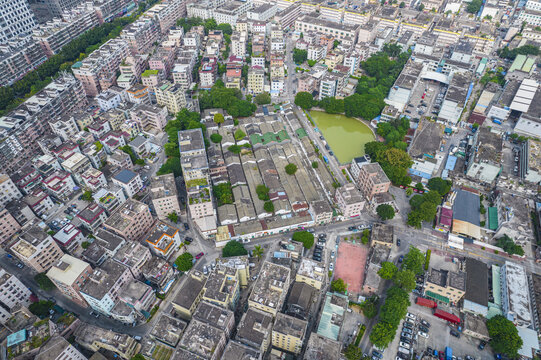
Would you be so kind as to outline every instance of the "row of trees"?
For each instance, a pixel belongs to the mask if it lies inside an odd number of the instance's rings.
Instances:
[[[514,240],[506,234],[504,234],[504,236],[497,239],[496,244],[497,246],[501,248],[507,253],[510,255],[514,255],[515,254],[520,256],[524,256],[524,251],[522,247],[514,242]]]
[[[189,31],[192,27],[197,26],[204,26],[205,32],[207,35],[210,30],[221,30],[224,35],[232,35],[233,30],[230,24],[223,23],[217,24],[216,20],[212,18],[205,20],[198,17],[193,17],[189,18],[182,18],[177,21],[177,26],[182,26],[185,33]]]
[[[444,180],[440,178],[433,178],[429,180],[427,187],[431,190],[421,195],[419,194],[413,196],[410,200],[411,210],[408,216],[407,224],[412,227],[421,228],[423,221],[432,222],[437,214],[437,208],[441,203],[443,195],[444,196],[450,191],[452,182],[448,180]]]
[[[175,119],[168,122],[164,129],[168,136],[168,143],[165,144],[164,149],[165,153],[168,158],[166,161],[158,171],[156,175],[161,175],[169,173],[173,173],[175,177],[181,176],[182,172],[180,164],[180,154],[178,144],[178,131],[192,129],[201,128],[204,135],[206,132],[206,128],[200,121],[200,114],[196,112],[192,112],[184,108],[177,115]],[[206,137],[204,142],[207,142]]]
[[[247,100],[242,100],[242,95],[240,89],[230,89],[226,88],[221,80],[218,80],[210,91],[201,92],[199,99],[200,109],[203,110],[213,108],[218,108],[226,110],[228,114],[235,118],[240,117],[247,117],[252,115],[255,111],[257,107],[255,104]]]
[[[0,113],[4,113],[13,109],[27,98],[33,95],[45,87],[61,71],[65,70],[70,71],[74,62],[81,60],[108,40],[117,37],[125,26],[133,21],[135,16],[118,18],[109,23],[105,23],[86,32],[63,47],[61,51],[47,60],[36,69],[30,72],[11,86],[0,87]]]
[[[499,49],[497,51],[498,56],[505,59],[514,60],[518,54],[527,55],[539,55],[540,53],[539,47],[532,45],[524,45],[511,50],[507,46]]]
[[[411,246],[409,251],[404,258],[402,269],[398,270],[394,264],[387,262],[383,262],[381,269],[377,272],[383,279],[392,279],[394,284],[387,292],[385,303],[381,307],[379,321],[374,327],[370,335],[370,341],[379,348],[385,348],[391,343],[394,338],[400,322],[405,316],[410,305],[409,297],[409,293],[415,286],[415,275],[423,273],[424,271],[425,255],[418,249]]]
[[[396,44],[386,44],[382,52],[375,54],[360,65],[367,75],[363,75],[359,80],[355,94],[344,99],[326,98],[319,102],[313,99],[310,93],[302,92],[297,94],[295,98],[295,104],[306,110],[316,106],[323,108],[327,113],[345,113],[346,116],[353,117],[359,117],[368,120],[372,119],[379,115],[385,106],[384,99],[409,58],[410,52],[401,52],[401,47]],[[294,60],[300,62],[304,56],[301,50],[297,50],[297,60],[294,53]]]

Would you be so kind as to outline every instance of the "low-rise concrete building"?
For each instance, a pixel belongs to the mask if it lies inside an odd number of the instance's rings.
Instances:
[[[178,215],[181,213],[177,190],[173,173],[159,176],[152,177],[149,188],[154,209],[158,218],[163,220],[166,219],[168,214],[175,213]]]
[[[35,225],[31,225],[24,231],[21,234],[18,241],[11,247],[11,251],[24,263],[33,268],[36,272],[40,273],[46,271],[63,256],[63,252],[53,238],[42,229]]]
[[[365,202],[359,190],[353,185],[353,184],[349,183],[336,189],[335,197],[339,207],[344,217],[346,218],[359,216],[364,207]]]
[[[151,228],[145,240],[150,249],[156,255],[168,259],[176,253],[181,243],[180,234],[178,229],[165,223],[158,219]]]
[[[312,260],[306,258],[302,258],[299,265],[296,276],[295,281],[305,283],[319,290],[322,288],[325,283],[325,278],[326,270],[322,264]]]
[[[466,288],[466,274],[463,272],[458,272],[443,270],[439,270],[432,268],[426,281],[425,292],[425,296],[439,302],[448,304],[451,303],[455,304],[459,302],[465,294]]]
[[[136,193],[140,191],[143,186],[142,178],[136,173],[128,169],[122,169],[114,175],[111,179],[113,183],[123,188],[126,195],[129,198],[133,197]]]
[[[270,262],[265,262],[262,266],[259,276],[253,288],[248,300],[249,306],[258,309],[265,311],[275,316],[281,308],[285,300],[290,283],[290,269],[283,266],[277,265]]]
[[[237,328],[236,340],[244,344],[252,347],[264,353],[266,352],[270,344],[273,322],[273,317],[269,313],[253,308],[249,308],[243,315]]]
[[[96,352],[103,349],[117,354],[124,359],[131,359],[139,350],[141,346],[134,338],[126,334],[122,334],[111,331],[95,326],[87,324],[83,324],[75,331],[74,335],[77,343],[89,350]]]
[[[93,273],[93,270],[89,264],[66,253],[62,258],[51,267],[47,273],[47,277],[53,282],[60,291],[63,294],[71,300],[84,307],[88,306],[82,295],[80,294],[80,290],[87,281],[89,276]]]
[[[194,272],[188,277],[182,285],[181,289],[177,292],[177,296],[172,301],[173,308],[181,317],[187,320],[190,320],[195,310],[202,298],[204,293],[204,287],[206,280],[202,273]]]
[[[282,349],[295,354],[299,354],[301,351],[306,333],[308,325],[306,321],[295,318],[291,316],[280,313],[277,313],[275,322],[272,333],[272,346]]]
[[[123,237],[128,240],[136,240],[142,238],[149,230],[154,222],[154,220],[147,205],[136,200],[132,199],[128,199],[105,221],[104,226],[107,229]]]

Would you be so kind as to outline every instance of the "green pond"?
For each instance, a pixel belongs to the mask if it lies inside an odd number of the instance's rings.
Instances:
[[[350,162],[355,157],[361,156],[365,154],[364,147],[366,143],[374,140],[374,136],[372,130],[365,124],[359,120],[339,114],[329,114],[319,111],[310,111],[311,116],[319,130],[325,138],[331,149],[340,163],[345,164]]]

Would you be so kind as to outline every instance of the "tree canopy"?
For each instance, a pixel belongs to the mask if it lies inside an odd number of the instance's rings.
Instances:
[[[246,255],[248,254],[247,250],[244,248],[243,244],[237,241],[233,240],[231,240],[226,244],[222,250],[222,257],[230,257]]]
[[[172,212],[168,214],[167,213],[167,218],[174,223],[178,223],[179,217],[177,213],[176,212]]]
[[[378,324],[375,325],[370,335],[370,341],[379,348],[386,348],[391,343],[394,338],[400,322],[405,316],[407,312],[407,308],[410,306],[409,293],[400,287],[395,285],[388,289],[385,302],[380,309],[380,315]]]
[[[304,63],[307,59],[308,52],[306,51],[308,50],[294,49],[293,54],[293,59],[296,64],[300,64]]]
[[[295,96],[295,104],[305,110],[309,109],[313,107],[315,102],[313,98],[313,95],[307,92],[298,92]]]
[[[261,105],[270,104],[271,102],[271,97],[269,93],[265,92],[264,92],[257,95],[256,96],[254,100],[256,104]]]
[[[469,4],[467,5],[466,10],[469,13],[473,14],[477,14],[481,8],[483,1],[481,0],[471,0]]]
[[[377,272],[380,277],[388,280],[394,278],[395,275],[398,270],[398,269],[394,263],[385,261],[381,263],[381,267]]]
[[[256,192],[258,196],[259,199],[263,201],[268,201],[269,199],[269,188],[262,184],[260,184],[256,186]]]
[[[395,212],[394,207],[388,204],[380,204],[376,209],[376,211],[378,215],[382,220],[386,220],[393,219],[395,215]]]
[[[405,269],[406,270],[401,270],[395,273],[393,280],[395,284],[407,292],[411,292],[416,286],[416,283],[415,274],[413,271]]]
[[[49,279],[45,273],[40,273],[36,275],[35,274],[34,279],[41,289],[47,291],[54,289],[55,287],[54,283]]]
[[[216,124],[220,124],[224,122],[225,120],[225,119],[224,115],[220,113],[215,113],[213,119]]]
[[[451,190],[452,182],[449,180],[444,180],[438,177],[434,177],[430,179],[429,180],[427,185],[428,189],[436,191],[443,197],[444,196]]]
[[[345,112],[345,104],[343,99],[337,99],[334,97],[327,97],[318,102],[318,106],[324,109],[326,113],[333,114],[340,114]]]
[[[274,213],[275,208],[273,202],[271,201],[266,201],[263,205],[263,209],[268,213]]]
[[[505,354],[511,358],[516,358],[518,354],[518,350],[522,347],[523,341],[519,335],[517,329],[511,321],[501,315],[497,315],[486,321],[486,325],[491,339],[490,344],[495,353]]]
[[[221,183],[215,186],[213,186],[213,192],[217,201],[217,205],[220,206],[227,204],[233,204],[234,201],[233,196],[231,184],[230,182],[224,182],[226,183]]]
[[[234,118],[251,116],[255,111],[257,107],[256,105],[247,100],[242,100],[242,95],[239,89],[235,88],[225,88],[223,83],[216,82],[216,84],[212,87],[210,91],[204,91],[200,93],[199,98],[200,109],[203,110],[213,108],[225,109],[229,115],[233,116]]]
[[[221,142],[223,138],[220,134],[216,133],[214,133],[210,135],[210,140],[214,143],[221,143]]]
[[[33,314],[41,318],[45,317],[49,315],[49,311],[53,308],[54,304],[52,301],[44,300],[40,300],[40,301],[30,304],[28,308]]]
[[[496,245],[504,250],[504,251],[510,255],[514,255],[515,254],[521,256],[525,255],[524,254],[524,249],[519,245],[514,242],[512,238],[511,238],[506,234],[503,235],[503,236],[497,239],[496,244]]]
[[[347,291],[347,285],[342,278],[337,278],[331,282],[331,289],[333,292],[344,293]]]
[[[295,174],[297,170],[297,166],[295,164],[291,163],[289,163],[289,164],[285,166],[285,170],[288,175],[293,175]]]
[[[410,246],[409,252],[405,255],[402,268],[405,270],[411,270],[415,274],[421,274],[424,272],[425,256],[420,250],[412,246]]]
[[[175,260],[175,266],[176,264],[178,270],[180,271],[184,271],[184,272],[188,271],[192,268],[193,264],[193,255],[187,252],[182,254]]]
[[[307,231],[298,231],[293,234],[292,239],[292,240],[297,241],[303,243],[304,248],[309,249],[313,246],[314,242],[314,235],[311,233]]]

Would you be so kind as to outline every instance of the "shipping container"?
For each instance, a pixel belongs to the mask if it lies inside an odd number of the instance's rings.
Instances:
[[[433,312],[434,316],[435,316],[455,324],[458,324],[462,321],[457,316],[444,311],[439,309],[435,309],[434,314]]]
[[[445,354],[446,360],[452,360],[453,356],[452,355],[452,348],[448,346],[448,347],[445,348]]]
[[[435,308],[437,307],[437,303],[435,301],[423,298],[424,297],[417,297],[416,302],[417,305],[424,306],[430,308]]]

